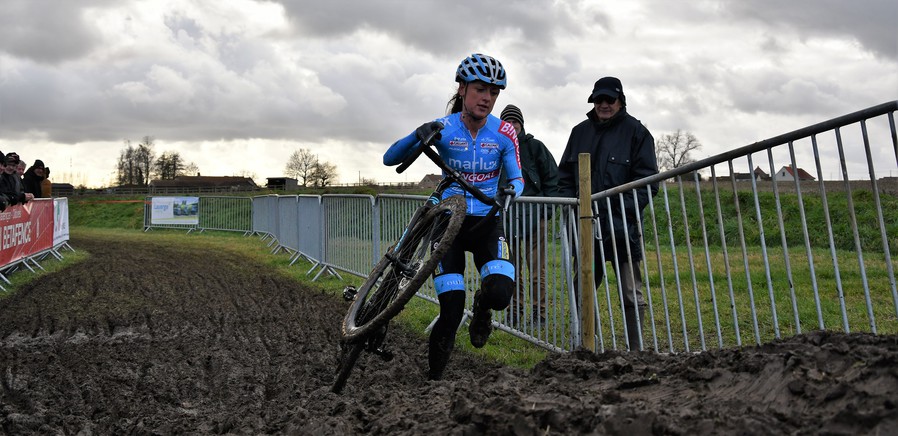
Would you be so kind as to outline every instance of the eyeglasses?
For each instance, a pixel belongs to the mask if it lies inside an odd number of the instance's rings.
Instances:
[[[597,104],[605,103],[611,105],[609,104],[614,104],[617,100],[617,98],[605,95],[601,95],[594,98],[594,103]]]

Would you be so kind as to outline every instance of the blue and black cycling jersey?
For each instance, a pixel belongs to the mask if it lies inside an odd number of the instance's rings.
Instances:
[[[461,119],[461,113],[455,113],[436,120],[443,124],[444,128],[441,132],[441,139],[435,142],[435,148],[448,166],[460,172],[466,180],[489,197],[495,197],[498,187],[500,168],[504,167],[510,183],[514,185],[517,197],[523,190],[523,183],[516,132],[513,126],[489,114],[485,124],[473,138]],[[383,159],[385,165],[398,165],[421,144],[414,131],[411,134],[395,142],[386,152]],[[467,207],[466,215],[485,216],[491,207],[479,201],[455,183],[443,192],[443,198],[455,195],[464,195]]]

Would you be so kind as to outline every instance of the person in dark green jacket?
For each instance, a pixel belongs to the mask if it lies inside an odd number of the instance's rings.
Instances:
[[[515,219],[509,232],[517,265],[517,282],[519,287],[511,307],[513,320],[521,327],[545,321],[547,306],[546,272],[547,220],[551,215],[553,209],[551,205],[531,203],[521,203],[514,206]],[[557,195],[558,179],[558,168],[554,158],[545,145],[524,129],[524,118],[519,108],[513,105],[507,105],[499,117],[513,125],[517,133],[521,168],[524,180],[524,189],[521,196],[534,197],[553,197]],[[520,323],[526,315],[527,302],[523,288],[522,271],[526,268],[529,274],[529,297],[533,318],[529,318],[525,325]],[[499,185],[504,187],[504,173]]]
[[[578,154],[591,153],[591,195],[658,173],[653,136],[643,124],[627,112],[627,104],[620,79],[613,77],[605,77],[596,81],[588,100],[594,107],[587,114],[587,118],[573,128],[559,164],[559,193],[565,197],[576,197],[579,185]],[[649,201],[658,191],[658,184],[654,183],[636,190],[636,200],[632,191],[610,197],[610,211],[604,198],[599,201],[598,214],[599,227],[595,245],[595,278],[597,288],[604,278],[604,261],[611,262],[621,283],[628,348],[633,351],[642,349],[642,328],[646,303],[642,291],[643,283],[640,272],[643,256],[639,220],[644,217],[643,212]]]

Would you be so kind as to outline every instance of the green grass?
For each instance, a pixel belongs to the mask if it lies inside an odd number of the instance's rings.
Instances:
[[[38,261],[43,269],[35,267],[33,273],[25,268],[20,268],[14,272],[7,273],[7,278],[11,284],[1,283],[6,290],[0,290],[0,301],[12,295],[23,286],[44,275],[53,273],[72,266],[89,257],[89,253],[82,251],[71,251],[66,249],[59,252],[63,259],[58,261],[55,257],[50,256]]]

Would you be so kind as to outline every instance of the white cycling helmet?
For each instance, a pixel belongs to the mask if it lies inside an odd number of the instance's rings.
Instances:
[[[479,80],[489,84],[497,85],[501,89],[505,89],[507,82],[505,69],[500,62],[491,56],[480,54],[473,54],[463,60],[458,67],[456,74],[456,82],[468,83]]]

